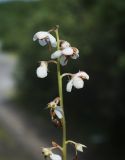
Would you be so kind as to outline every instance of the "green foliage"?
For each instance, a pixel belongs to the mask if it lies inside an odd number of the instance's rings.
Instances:
[[[67,40],[71,42],[72,46],[76,46],[80,49],[80,53],[81,59],[76,62],[73,61],[69,63],[69,66],[73,72],[77,72],[79,69],[84,67],[90,74],[90,81],[87,87],[89,89],[88,94],[93,93],[92,98],[95,104],[95,108],[98,106],[103,105],[103,107],[113,105],[110,101],[106,102],[110,104],[103,103],[107,98],[112,100],[118,96],[118,89],[120,93],[120,86],[115,87],[118,80],[120,83],[120,76],[122,79],[122,73],[125,69],[124,60],[124,32],[125,24],[124,20],[125,12],[125,3],[123,0],[117,1],[112,1],[104,0],[100,1],[82,0],[74,1],[76,0],[65,1],[67,0],[62,1],[54,0],[50,2],[49,0],[45,0],[37,2],[29,3],[14,2],[16,3],[4,4],[0,5],[0,18],[2,22],[0,26],[0,32],[1,38],[4,43],[4,48],[10,50],[14,50],[20,54],[20,64],[18,69],[19,71],[17,75],[19,94],[21,99],[27,103],[25,104],[33,105],[37,102],[36,109],[40,104],[42,100],[43,105],[45,101],[50,98],[50,94],[57,94],[52,92],[55,85],[56,77],[51,76],[53,73],[52,69],[50,69],[49,78],[44,81],[37,79],[35,75],[35,70],[38,64],[36,63],[41,59],[47,59],[51,56],[46,52],[46,49],[41,51],[41,47],[36,43],[32,42],[32,38],[34,33],[40,30],[46,30],[51,28],[56,24],[60,25],[62,31],[60,37]],[[51,90],[49,96],[47,96],[49,87]],[[103,90],[103,92],[100,96],[100,90]],[[97,111],[100,111],[99,107]],[[98,103],[97,100],[99,96]],[[56,4],[52,5],[51,3]],[[81,109],[82,102],[80,107]]]
[[[81,122],[85,118],[88,126],[90,122],[90,119],[94,119],[96,115],[96,122],[97,128],[99,124],[98,120],[101,116],[102,120],[101,124],[104,123],[104,128],[102,126],[102,130],[109,127],[111,124],[108,123],[112,117],[117,117],[120,115],[124,116],[123,108],[124,104],[123,99],[124,101],[123,91],[125,78],[124,74],[125,70],[125,48],[124,44],[125,40],[125,0],[94,0],[96,1],[88,0],[65,0],[61,1],[57,0],[43,0],[38,2],[26,3],[17,2],[9,4],[4,4],[0,5],[0,21],[2,22],[0,25],[0,37],[4,44],[4,48],[10,50],[15,50],[19,55],[20,62],[18,68],[15,70],[18,70],[16,78],[17,78],[18,96],[20,101],[24,103],[29,110],[41,114],[41,110],[45,107],[47,100],[48,102],[56,96],[57,92],[54,88],[56,87],[57,79],[56,74],[54,77],[54,66],[49,66],[49,76],[44,80],[38,79],[35,74],[35,71],[39,60],[48,60],[51,53],[49,53],[41,47],[38,43],[34,43],[32,40],[34,33],[41,30],[48,30],[57,24],[59,24],[61,29],[61,38],[71,42],[72,46],[78,47],[80,51],[80,59],[76,61],[71,60],[68,64],[68,71],[77,72],[80,68],[86,71],[90,76],[90,81],[85,84],[85,88],[78,92],[74,90],[71,96],[65,93],[65,106],[69,106],[65,110],[72,110],[71,119],[77,119],[76,115],[79,115]],[[106,126],[104,119],[107,118]],[[64,82],[64,91],[65,89],[65,80]],[[65,72],[65,67],[63,69]]]

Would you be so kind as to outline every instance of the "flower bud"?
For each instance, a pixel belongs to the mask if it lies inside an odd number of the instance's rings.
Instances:
[[[48,72],[47,74],[48,69],[48,65],[47,62],[43,61],[41,61],[41,63],[39,67],[37,68],[36,73],[38,78],[43,78],[47,77]]]

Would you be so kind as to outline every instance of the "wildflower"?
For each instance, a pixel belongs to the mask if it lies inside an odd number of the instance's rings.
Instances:
[[[59,103],[59,97],[56,98],[51,102],[48,104],[48,108],[49,108],[54,111],[54,112],[59,119],[62,119],[63,118],[62,111],[63,113],[61,106],[56,105]]]
[[[88,148],[84,145],[79,143],[76,143],[75,146],[76,150],[82,152],[83,152],[83,148]]]
[[[37,68],[36,73],[38,78],[43,78],[47,77],[48,73],[48,65],[49,63],[53,63],[57,64],[57,62],[53,60],[48,60],[50,61],[40,61],[40,66]]]
[[[86,72],[80,71],[78,73],[74,74],[65,74],[62,76],[69,75],[72,77],[67,84],[66,88],[67,92],[71,92],[73,85],[76,89],[80,89],[83,88],[84,84],[84,81],[82,80],[87,79],[88,81],[89,77],[89,76]]]
[[[73,144],[75,148],[76,153],[73,160],[77,160],[78,158],[77,153],[78,151],[83,152],[83,148],[87,148],[88,147],[80,143],[77,143],[71,140],[69,140],[65,142],[67,143],[65,144],[69,143]]]
[[[34,41],[38,40],[40,45],[43,46],[44,46],[50,43],[52,47],[56,47],[57,45],[57,43],[55,37],[50,34],[49,32],[44,31],[40,31],[36,33],[35,34],[33,37],[33,41]]]
[[[47,77],[48,72],[47,74],[48,68],[48,63],[45,61],[41,61],[40,64],[41,65],[37,68],[36,73],[38,78],[43,78]]]
[[[59,58],[60,62],[61,65],[64,66],[67,64],[69,58],[71,57],[73,59],[77,59],[79,56],[79,50],[77,48],[73,47],[66,47],[66,49],[63,45],[64,49],[55,51],[51,56],[51,59],[55,59]]]
[[[76,151],[78,151],[83,152],[83,148],[87,148],[88,147],[80,143],[77,143],[71,140],[69,140],[65,143],[69,143],[74,144]]]
[[[50,148],[43,148],[42,151],[43,156],[44,154],[44,158],[50,157],[49,158],[52,160],[62,160],[61,156],[53,153],[52,150],[53,149],[56,147],[52,147]]]
[[[52,121],[57,127],[61,127],[62,125],[63,111],[60,105],[59,107],[58,105],[60,98],[58,97],[56,98],[51,102],[49,103],[47,108],[50,108],[50,113]]]
[[[50,156],[52,154],[52,150],[51,152],[50,148],[43,148],[42,150],[42,154],[43,154],[45,158]]]

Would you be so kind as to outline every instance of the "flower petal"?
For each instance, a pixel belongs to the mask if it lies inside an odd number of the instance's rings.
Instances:
[[[62,49],[66,49],[64,48],[70,47],[70,43],[66,41],[62,40],[60,43],[61,50]]]
[[[55,37],[53,36],[49,33],[48,32],[48,36],[52,47],[56,47],[57,45],[57,43]]]
[[[73,49],[70,47],[68,47],[64,49],[63,48],[62,53],[64,55],[73,55]]]
[[[85,79],[89,80],[89,76],[86,72],[80,71],[75,75],[84,79]]]
[[[40,31],[36,33],[35,34],[33,37],[33,41],[36,41],[38,39],[43,39],[47,37],[48,36],[48,32],[42,31]]]
[[[38,67],[36,71],[37,77],[41,78],[45,78],[47,75],[47,70],[43,67],[39,66],[41,67]]]
[[[47,70],[47,63],[45,61],[41,61],[41,63],[39,67],[38,67],[36,71],[37,77],[41,78],[45,78],[46,77],[48,73],[47,72],[48,68]]]
[[[72,79],[67,83],[66,90],[67,92],[71,92],[73,84],[73,80]]]
[[[63,54],[60,58],[60,64],[63,66],[67,65],[68,61],[67,56],[66,58]]]
[[[64,118],[63,117],[62,111],[63,112],[61,107],[59,106],[57,106],[54,111],[58,118],[60,119]]]
[[[83,152],[83,147],[86,148],[86,146],[82,144],[78,143],[76,145],[76,150],[82,152]]]
[[[44,39],[40,40],[39,38],[39,43],[42,47],[43,46],[47,45],[47,41]]]
[[[62,54],[60,50],[55,51],[51,56],[51,59],[55,59],[60,57]]]
[[[50,159],[55,160],[62,160],[61,156],[53,153],[50,155]]]
[[[73,79],[73,83],[74,87],[78,89],[83,88],[84,84],[84,81],[79,77],[74,77]]]

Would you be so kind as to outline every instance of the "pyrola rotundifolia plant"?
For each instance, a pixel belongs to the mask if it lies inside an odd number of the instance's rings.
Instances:
[[[69,59],[75,59],[79,58],[79,51],[76,47],[72,47],[70,43],[64,40],[60,40],[59,37],[59,31],[58,33],[59,26],[56,26],[56,27],[48,31],[40,31],[35,34],[33,38],[33,41],[38,41],[41,46],[43,46],[48,45],[50,52],[54,47],[56,51],[51,54],[51,60],[46,61],[42,61],[40,62],[40,66],[37,68],[36,73],[38,78],[43,78],[47,77],[48,73],[48,69],[49,63],[53,63],[56,64],[57,68],[58,88],[59,96],[50,102],[49,102],[47,107],[50,111],[50,114],[52,122],[58,127],[56,128],[62,128],[63,135],[62,140],[62,145],[57,144],[56,142],[52,141],[52,146],[50,147],[42,147],[42,153],[45,159],[48,158],[52,160],[67,160],[67,145],[71,143],[73,147],[74,145],[75,153],[74,160],[78,159],[77,151],[83,152],[83,148],[86,148],[86,146],[80,143],[75,142],[71,140],[67,140],[66,133],[66,122],[64,110],[63,99],[62,81],[63,77],[67,76],[71,78],[70,79],[67,84],[66,86],[66,90],[67,92],[71,92],[73,87],[77,89],[79,89],[83,88],[85,79],[89,80],[89,77],[87,73],[83,71],[77,71],[79,72],[73,74],[71,73],[61,73],[61,66],[63,66],[67,65]],[[54,153],[54,149],[55,150],[59,149],[61,153],[60,155]],[[50,33],[54,32],[56,36],[56,38]]]

